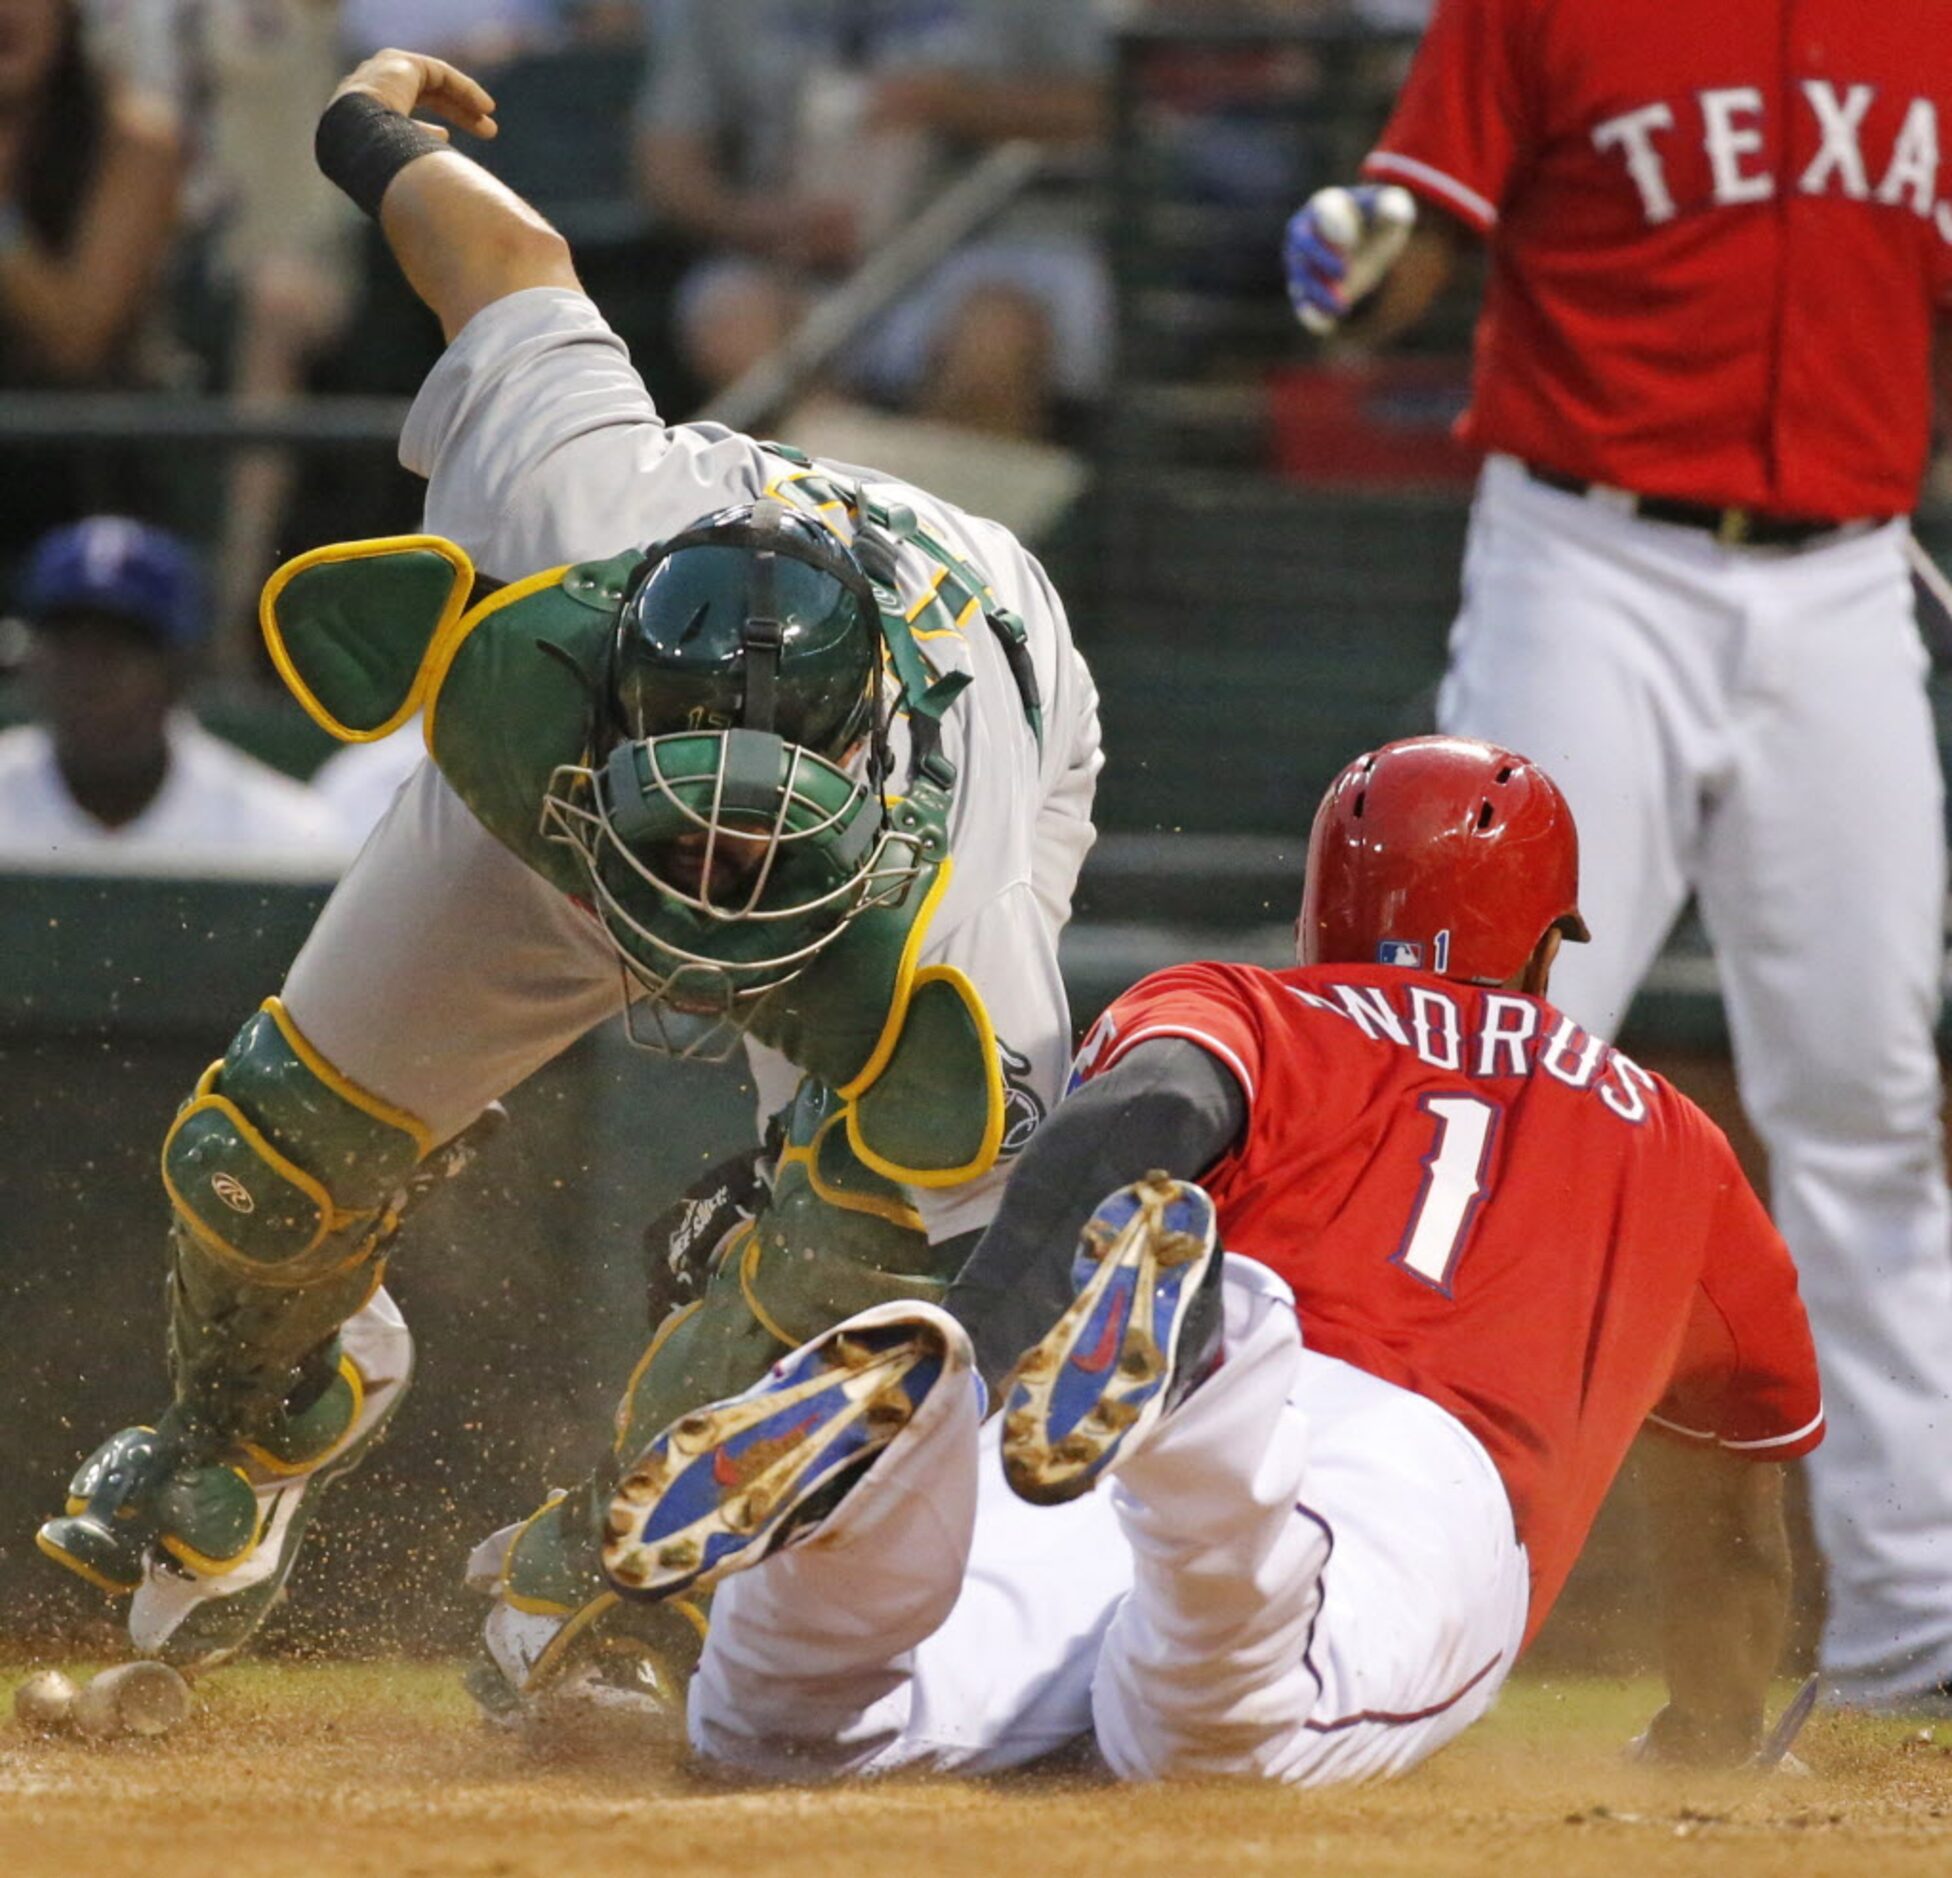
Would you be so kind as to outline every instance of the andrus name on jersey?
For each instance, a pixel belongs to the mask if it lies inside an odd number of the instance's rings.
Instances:
[[[1479,1001],[1472,1021],[1455,998],[1432,984],[1412,983],[1401,986],[1330,984],[1320,993],[1291,985],[1282,987],[1304,1003],[1354,1023],[1366,1037],[1410,1050],[1430,1067],[1474,1078],[1549,1076],[1573,1090],[1591,1091],[1618,1118],[1637,1125],[1646,1119],[1653,1077],[1631,1059],[1540,1001],[1523,995],[1487,991]],[[1541,1020],[1555,1019],[1548,1031]]]
[[[1863,131],[1878,88],[1866,82],[1839,86],[1821,79],[1803,79],[1789,108],[1807,122],[1781,128],[1771,123],[1772,101],[1756,86],[1705,88],[1678,102],[1653,102],[1603,120],[1590,133],[1594,149],[1620,158],[1650,224],[1666,223],[1678,213],[1668,165],[1680,138],[1699,134],[1708,169],[1711,202],[1721,207],[1773,200],[1783,182],[1763,154],[1771,147],[1795,147],[1772,132],[1816,130],[1818,147],[1788,185],[1807,196],[1833,195],[1905,208],[1933,221],[1942,239],[1952,243],[1952,205],[1937,199],[1940,147],[1938,109],[1931,98],[1912,98],[1887,149],[1866,150]]]

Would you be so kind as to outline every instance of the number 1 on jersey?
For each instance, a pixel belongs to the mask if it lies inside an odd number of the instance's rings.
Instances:
[[[1391,1259],[1423,1283],[1448,1295],[1454,1267],[1483,1197],[1499,1112],[1494,1103],[1469,1095],[1425,1095],[1417,1106],[1435,1121],[1434,1141],[1423,1161],[1423,1180],[1403,1238]]]

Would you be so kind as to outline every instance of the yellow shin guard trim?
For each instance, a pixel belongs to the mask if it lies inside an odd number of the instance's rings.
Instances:
[[[623,1453],[632,1420],[632,1404],[638,1387],[657,1355],[677,1329],[704,1307],[702,1298],[684,1305],[669,1313],[656,1330],[647,1348],[632,1370],[615,1412],[613,1450],[621,1458],[631,1458]]]
[[[801,1341],[788,1333],[768,1314],[757,1298],[753,1286],[753,1278],[763,1247],[755,1228],[748,1228],[749,1238],[740,1256],[737,1271],[738,1281],[742,1297],[755,1320],[763,1330],[790,1351]]]
[[[683,1616],[693,1627],[702,1643],[708,1634],[709,1621],[705,1612],[699,1605],[688,1599],[675,1598],[668,1601],[668,1607]]]
[[[569,1617],[574,1607],[556,1600],[533,1598],[517,1592],[511,1587],[510,1576],[516,1550],[523,1536],[541,1519],[559,1505],[568,1495],[560,1490],[551,1493],[540,1507],[520,1523],[505,1554],[497,1586],[497,1596],[515,1610],[530,1615]]]
[[[111,1596],[125,1596],[138,1588],[139,1580],[125,1583],[112,1580],[100,1571],[50,1540],[44,1532],[36,1532],[36,1545],[45,1556]]]
[[[823,1122],[808,1145],[786,1147],[779,1156],[780,1167],[796,1165],[804,1167],[810,1188],[818,1199],[837,1210],[873,1216],[893,1225],[920,1232],[926,1229],[921,1214],[904,1202],[881,1194],[851,1193],[824,1180],[818,1170],[818,1158],[823,1140],[833,1128],[845,1126],[845,1110]]]
[[[171,1175],[169,1153],[178,1131],[196,1115],[213,1111],[223,1115],[244,1143],[278,1176],[314,1205],[319,1223],[303,1247],[278,1263],[291,1264],[311,1256],[332,1232],[360,1218],[360,1214],[338,1214],[331,1196],[322,1183],[277,1150],[232,1101],[219,1094],[199,1095],[179,1111],[164,1142],[161,1164],[162,1182],[178,1217],[186,1223],[197,1239],[227,1264],[267,1276],[268,1282],[277,1282],[274,1266],[265,1266],[231,1244],[192,1208]]]
[[[364,1381],[350,1357],[342,1353],[338,1365],[338,1374],[348,1383],[353,1405],[344,1434],[323,1452],[303,1461],[284,1460],[253,1442],[239,1440],[238,1447],[254,1464],[266,1472],[279,1477],[299,1476],[314,1470],[346,1446],[356,1431],[364,1406]]]
[[[540,1653],[522,1689],[523,1694],[538,1694],[564,1669],[567,1650],[573,1641],[621,1601],[618,1593],[605,1591],[571,1615]]]
[[[432,1131],[428,1124],[410,1112],[396,1106],[358,1085],[334,1066],[309,1042],[279,998],[275,996],[265,999],[261,1009],[272,1018],[284,1040],[306,1069],[334,1094],[359,1111],[408,1136],[413,1141],[419,1158],[424,1158],[434,1144]]]
[[[221,1576],[233,1569],[250,1555],[262,1538],[262,1521],[255,1524],[248,1542],[234,1554],[226,1558],[218,1559],[202,1553],[171,1533],[161,1535],[159,1542],[171,1555],[194,1574],[205,1577]],[[251,1483],[240,1468],[230,1469],[248,1489]]]

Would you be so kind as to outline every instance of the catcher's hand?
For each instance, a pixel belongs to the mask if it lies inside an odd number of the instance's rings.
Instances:
[[[421,111],[487,140],[497,134],[494,99],[479,83],[444,60],[388,47],[363,61],[338,87],[333,97],[361,91],[405,116]],[[432,134],[446,140],[447,132],[437,124],[426,126]]]
[[[1415,199],[1398,185],[1362,185],[1353,188],[1331,187],[1316,192],[1288,222],[1282,255],[1291,302],[1302,325],[1320,337],[1332,332],[1360,300],[1378,284],[1400,256],[1416,221]]]

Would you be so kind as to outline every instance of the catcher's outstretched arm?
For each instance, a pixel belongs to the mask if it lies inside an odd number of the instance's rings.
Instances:
[[[446,130],[408,120],[419,110],[484,138],[495,135],[493,98],[470,77],[439,59],[389,48],[364,61],[342,83],[321,119],[316,150],[324,173],[377,220],[411,287],[436,315],[450,341],[476,312],[512,293],[539,286],[579,287],[568,245],[535,209],[471,160],[446,147]]]

